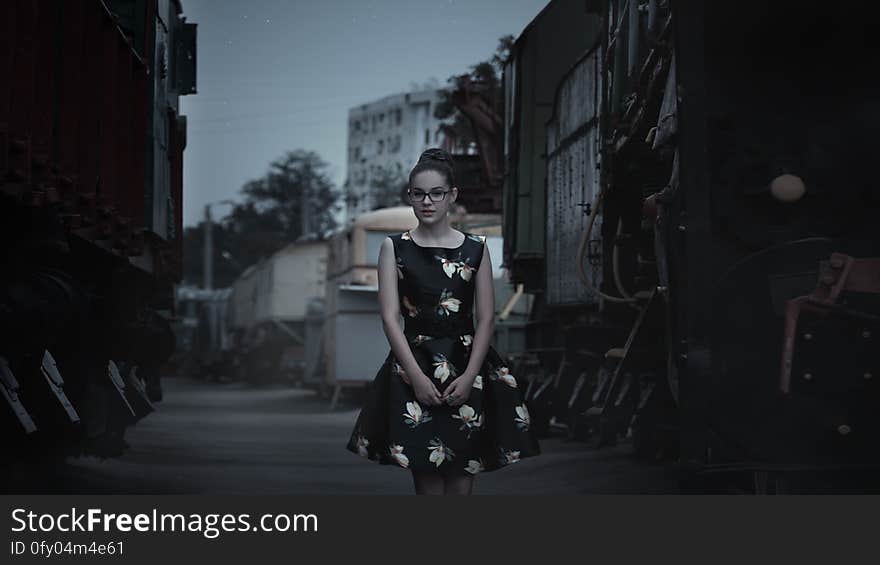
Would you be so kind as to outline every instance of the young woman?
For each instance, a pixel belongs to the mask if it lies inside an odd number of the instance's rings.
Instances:
[[[415,229],[386,238],[380,250],[378,264],[379,297],[383,327],[392,349],[373,381],[346,448],[382,464],[393,464],[412,471],[416,494],[471,494],[474,476],[541,453],[529,423],[529,414],[523,399],[523,388],[491,345],[495,310],[491,260],[484,237],[458,231],[449,226],[448,211],[458,195],[450,156],[442,149],[427,149],[410,174],[407,194],[420,224]],[[476,325],[472,313],[476,303]],[[403,314],[403,329],[398,321]]]

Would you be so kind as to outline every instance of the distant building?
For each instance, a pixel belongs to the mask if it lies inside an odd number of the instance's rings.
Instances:
[[[347,179],[345,185],[346,214],[348,222],[360,214],[381,207],[401,204],[399,200],[394,202],[394,195],[376,184],[400,179],[404,182],[421,153],[425,148],[443,145],[443,135],[438,128],[443,122],[434,118],[434,111],[440,95],[436,88],[418,91],[391,95],[370,103],[360,105],[349,110]]]

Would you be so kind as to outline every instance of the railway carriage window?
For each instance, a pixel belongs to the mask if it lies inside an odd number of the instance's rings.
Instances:
[[[395,117],[396,125],[400,126],[402,122],[402,113],[401,109],[397,108],[396,110],[395,108]]]
[[[379,140],[378,143],[378,153],[381,154],[383,153],[384,147],[384,140]]]
[[[427,145],[430,143],[430,131],[431,130],[427,129],[425,131],[425,137],[424,144]]]

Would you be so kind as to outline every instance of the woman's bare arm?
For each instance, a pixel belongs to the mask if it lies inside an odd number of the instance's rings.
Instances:
[[[475,287],[475,303],[476,315],[475,334],[473,339],[469,362],[462,375],[473,381],[480,370],[488,350],[494,329],[495,303],[491,261],[488,249],[488,245],[484,245],[482,260],[476,274]]]
[[[378,276],[379,288],[378,295],[383,328],[393,353],[410,379],[414,375],[422,375],[426,379],[413,354],[400,323],[400,312],[397,282],[398,277],[395,254],[392,239],[386,238],[381,245],[378,262]]]

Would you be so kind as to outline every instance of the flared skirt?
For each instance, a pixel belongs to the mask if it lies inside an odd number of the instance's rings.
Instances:
[[[540,453],[539,444],[531,427],[529,412],[524,399],[524,383],[519,382],[496,350],[490,346],[478,376],[474,380],[468,399],[459,405],[422,406],[417,400],[413,390],[400,373],[400,367],[391,351],[368,387],[364,401],[346,447],[351,451],[376,462],[413,470],[437,472],[444,474],[474,474],[495,470]],[[414,347],[413,352],[423,371],[442,393],[457,376],[456,361],[460,367],[468,360],[460,353],[461,347],[451,347],[445,338]]]

